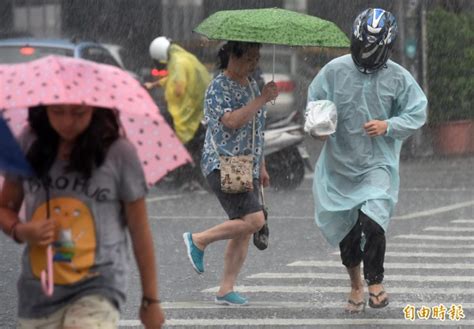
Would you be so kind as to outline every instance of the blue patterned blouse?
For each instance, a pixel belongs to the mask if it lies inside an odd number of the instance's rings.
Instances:
[[[252,79],[249,85],[243,86],[228,77],[221,72],[213,80],[207,88],[204,103],[204,120],[207,125],[207,129],[201,164],[202,173],[206,176],[216,169],[220,169],[219,159],[217,153],[220,155],[246,155],[252,153],[252,120],[238,129],[231,129],[224,126],[221,121],[222,116],[227,112],[231,112],[239,109],[243,107],[252,100],[253,95],[258,96],[260,93],[256,82]],[[266,116],[266,108],[259,109],[256,116],[255,125],[254,164],[253,178],[259,178],[260,174],[260,165],[263,153],[265,120]],[[214,148],[211,138],[213,138],[218,150]]]

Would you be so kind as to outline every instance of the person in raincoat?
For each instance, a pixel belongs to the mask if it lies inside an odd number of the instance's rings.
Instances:
[[[398,199],[399,185],[399,155],[403,141],[426,122],[427,99],[417,83],[407,70],[388,59],[397,35],[397,25],[395,17],[382,9],[367,9],[358,15],[353,24],[351,43],[351,53],[335,59],[324,66],[311,83],[308,90],[308,101],[327,100],[334,102],[337,108],[338,121],[335,133],[321,138],[326,140],[316,165],[313,186],[316,223],[329,243],[335,246],[339,245],[343,265],[346,266],[351,282],[351,290],[346,310],[351,313],[362,312],[365,308],[364,291],[360,263],[364,264],[364,278],[368,286],[370,307],[381,308],[388,305],[388,296],[382,284],[384,276],[385,234]]]
[[[151,83],[145,83],[147,90],[157,86],[163,87],[168,109],[173,121],[173,125],[177,136],[191,154],[196,166],[196,171],[200,174],[199,169],[199,165],[201,157],[204,133],[205,129],[201,123],[203,116],[203,104],[205,91],[211,80],[211,75],[206,68],[195,56],[176,44],[171,42],[168,38],[161,36],[152,41],[149,48],[150,56],[156,61],[160,63],[166,63],[168,74],[164,77]]]

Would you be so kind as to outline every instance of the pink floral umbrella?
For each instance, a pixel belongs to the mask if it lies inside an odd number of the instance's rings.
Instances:
[[[169,172],[179,166],[191,161],[191,157],[161,116],[157,107],[147,92],[141,87],[139,83],[126,72],[115,67],[74,58],[57,56],[49,56],[31,62],[9,65],[0,65],[0,111],[14,133],[19,134],[26,123],[27,113],[26,108],[41,105],[66,104],[81,104],[112,109],[119,112],[121,123],[128,138],[135,146],[143,166],[147,183],[151,185],[155,183]],[[52,296],[54,288],[52,257],[52,247],[50,244],[46,250],[47,269],[41,273],[41,282],[44,293],[48,296]]]
[[[121,122],[127,137],[135,146],[144,169],[147,183],[153,185],[170,171],[184,164],[192,161],[190,156],[179,140],[160,114],[158,108],[145,89],[141,87],[140,83],[128,73],[116,67],[75,58],[58,56],[48,56],[37,60],[25,63],[4,65],[0,65],[0,110],[14,133],[19,134],[26,122],[27,112],[25,108],[40,105],[67,104],[84,104],[92,106],[114,109],[119,112]]]

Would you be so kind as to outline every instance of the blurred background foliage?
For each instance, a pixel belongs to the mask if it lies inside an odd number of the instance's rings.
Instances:
[[[447,121],[464,120],[469,119],[474,121],[474,108],[472,102],[474,98],[474,12],[468,12],[457,13],[451,12],[438,8],[429,12],[428,17],[428,65],[429,99],[430,114],[429,119],[430,124],[436,124]]]

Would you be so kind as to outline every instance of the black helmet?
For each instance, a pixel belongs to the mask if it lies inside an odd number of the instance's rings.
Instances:
[[[389,12],[379,8],[370,8],[360,13],[355,20],[353,25],[351,41],[351,50],[352,58],[357,68],[363,73],[369,74],[373,73],[385,65],[388,59],[397,36],[398,29],[396,20],[394,15]]]

